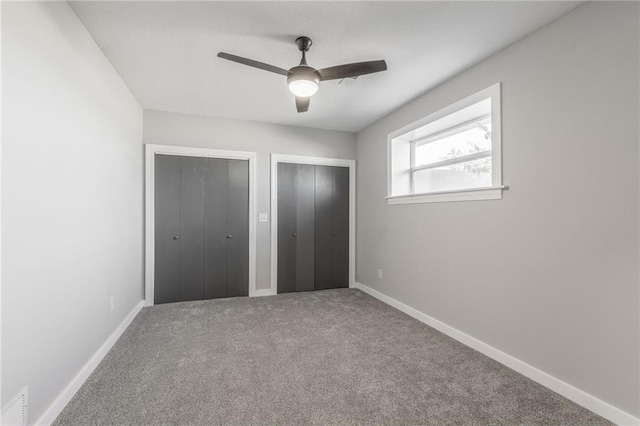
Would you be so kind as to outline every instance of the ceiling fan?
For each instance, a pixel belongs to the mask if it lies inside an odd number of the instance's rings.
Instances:
[[[267,71],[286,76],[289,89],[296,97],[296,108],[299,113],[308,111],[310,102],[310,97],[317,92],[320,81],[350,78],[354,78],[362,75],[385,71],[387,67],[386,62],[382,60],[345,64],[321,69],[316,69],[308,65],[306,59],[306,53],[312,45],[312,41],[309,37],[304,36],[296,38],[295,42],[298,48],[302,53],[302,58],[300,64],[288,70],[264,63],[223,52],[218,53],[218,57]]]

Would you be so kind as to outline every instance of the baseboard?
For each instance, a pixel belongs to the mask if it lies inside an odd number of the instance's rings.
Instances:
[[[259,290],[254,290],[250,296],[253,297],[272,296],[277,294],[277,292],[271,289],[257,289]]]
[[[123,333],[144,306],[144,301],[140,301],[125,318],[118,327],[98,350],[82,368],[40,418],[33,424],[47,426],[51,425],[80,388],[106,355]]]
[[[411,307],[363,284],[355,282],[354,287],[399,310],[437,330],[474,349],[557,393],[599,415],[619,425],[640,425],[640,419],[610,404],[524,362],[469,335]]]

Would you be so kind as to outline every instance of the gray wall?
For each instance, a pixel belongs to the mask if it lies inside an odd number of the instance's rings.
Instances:
[[[257,152],[257,213],[270,213],[270,153],[353,159],[356,159],[356,139],[353,133],[302,128],[246,121],[144,110],[144,142],[146,143],[247,151]],[[270,216],[269,223],[257,223],[256,271],[258,289],[270,288]]]
[[[358,134],[358,209],[357,280],[442,321],[634,415],[639,415],[639,210],[638,3],[588,3],[420,97]],[[390,206],[386,205],[386,134],[496,82],[502,82],[504,183],[511,187],[502,200]],[[377,268],[383,268],[384,280],[377,279]]]
[[[143,182],[142,109],[66,2],[2,2],[2,252],[2,403],[3,407],[25,384],[29,386],[29,422],[34,423],[143,297]],[[115,310],[110,312],[109,299],[115,297]]]

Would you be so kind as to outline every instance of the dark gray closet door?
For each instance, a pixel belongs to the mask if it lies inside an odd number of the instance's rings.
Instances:
[[[344,287],[348,287],[349,279],[349,169],[345,167],[336,167],[278,163],[278,271],[278,293]]]
[[[349,169],[345,167],[333,167],[332,225],[333,229],[332,234],[333,240],[332,263],[332,276],[331,281],[335,287],[348,287],[349,281]]]
[[[278,213],[277,218],[278,240],[277,245],[278,249],[277,258],[277,289],[278,293],[292,292],[296,291],[297,238],[296,229],[297,204],[296,187],[297,168],[295,164],[278,163],[278,190],[277,209]]]
[[[249,213],[249,175],[248,160],[228,160],[227,212],[227,292],[226,297],[248,296],[249,266],[249,231],[248,227]]]
[[[227,291],[227,218],[228,214],[227,207],[228,163],[226,159],[207,158],[205,162],[206,166],[205,181],[205,254],[204,299],[219,298],[226,297]]]
[[[348,287],[349,257],[349,169],[344,167],[316,166],[315,205],[316,218],[315,223],[315,289],[322,289]]]
[[[248,161],[160,155],[155,155],[155,303],[159,303],[248,295],[249,242],[248,229],[249,180]]]
[[[199,158],[162,155],[155,156],[155,280],[154,303],[161,303],[190,300],[202,299],[204,254],[203,245],[204,221],[203,186],[204,160]]]
[[[332,264],[333,256],[333,247],[334,237],[332,236],[333,230],[332,220],[333,208],[333,201],[332,197],[333,189],[333,167],[325,166],[316,166],[315,193],[315,236],[316,240],[315,247],[315,289],[326,289],[334,287],[333,282]]]
[[[315,276],[314,272],[315,266],[315,200],[314,192],[315,180],[315,166],[309,165],[297,164],[297,216],[296,220],[297,246],[296,291],[303,291],[313,290],[315,287]]]
[[[249,234],[248,230],[249,200],[249,176],[248,161],[206,158],[205,191],[205,258],[204,299],[241,296],[248,296],[249,266]]]
[[[204,258],[204,158],[181,156],[181,184],[180,207],[181,214],[180,227],[180,282],[180,300],[198,300],[203,298]]]
[[[163,155],[155,155],[155,175],[154,179],[155,185],[155,228],[154,232],[155,244],[155,280],[154,303],[158,304],[176,300],[180,300],[180,242],[179,238],[180,232],[180,186],[181,162],[180,157]]]
[[[314,290],[314,253],[315,235],[314,222],[315,218],[314,195],[315,167],[310,165],[279,163],[278,168],[278,293]]]

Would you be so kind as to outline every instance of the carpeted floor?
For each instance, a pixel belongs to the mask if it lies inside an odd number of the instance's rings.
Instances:
[[[581,425],[610,423],[519,374],[357,290],[342,289],[255,298],[241,298],[179,303],[144,308],[56,421],[54,425],[156,425],[281,424],[294,425],[317,424],[439,424],[554,424]]]

